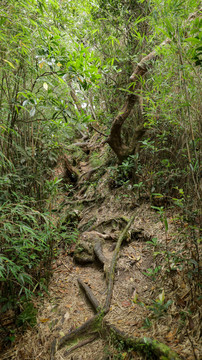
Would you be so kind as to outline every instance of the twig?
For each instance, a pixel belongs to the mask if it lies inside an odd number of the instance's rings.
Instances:
[[[95,131],[101,135],[106,136],[104,137],[108,137],[109,136],[103,133],[97,129],[91,124],[90,125]]]
[[[192,349],[194,357],[195,360],[198,360],[195,350],[193,342],[189,334],[187,329],[186,328],[186,333],[190,342]]]

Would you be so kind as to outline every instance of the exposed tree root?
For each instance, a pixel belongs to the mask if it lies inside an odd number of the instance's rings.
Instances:
[[[125,347],[145,355],[147,359],[172,360],[180,360],[180,358],[176,352],[175,352],[166,345],[155,340],[147,337],[142,338],[138,338],[130,336],[123,332],[122,332],[114,326],[109,324],[105,320],[102,333],[103,337],[109,338],[113,341],[121,341],[125,346]]]
[[[106,226],[112,223],[112,222],[116,222],[118,224],[127,224],[129,220],[130,219],[128,219],[124,216],[117,216],[119,217],[114,217],[103,220],[96,224],[92,225],[89,229],[89,231],[95,230],[97,228],[101,226]]]
[[[87,181],[89,181],[94,172],[95,172],[104,166],[105,165],[100,165],[102,166],[99,166],[95,168],[91,169],[88,171],[84,173],[80,176],[78,181],[80,186],[82,184],[84,183],[80,181],[82,180],[81,179],[84,177],[85,177],[84,182]]]
[[[69,354],[75,350],[92,342],[97,339],[98,335],[97,333],[96,335],[95,335],[90,338],[84,340],[73,346],[68,350],[65,351],[63,355],[65,357],[69,355]]]
[[[90,199],[82,198],[83,199],[73,200],[66,200],[64,203],[64,205],[69,205],[78,204],[87,203],[94,202],[98,200],[98,198],[94,198]],[[100,201],[100,198],[99,199]]]
[[[101,241],[98,241],[94,246],[94,252],[96,256],[102,265],[104,268],[104,266],[107,261],[107,260],[103,254],[102,249],[102,245]]]
[[[96,313],[97,313],[99,309],[100,311],[100,304],[96,298],[93,294],[91,290],[81,279],[77,279],[77,280],[79,284],[79,285],[85,293],[85,294],[87,297],[91,305]]]
[[[71,180],[72,183],[77,183],[79,176],[80,175],[78,170],[71,165],[67,157],[65,155],[63,158],[65,166],[65,177]]]
[[[69,342],[71,342],[83,336],[88,336],[94,334],[94,335],[98,333],[98,329],[100,328],[99,323],[100,325],[100,314],[98,313],[88,320],[82,325],[59,339],[54,339],[51,346],[50,356],[50,360],[54,360],[56,351],[59,350]]]
[[[110,269],[108,277],[108,287],[106,299],[104,307],[106,314],[109,310],[110,306],[112,297],[114,281],[115,271],[116,266],[121,245],[129,229],[134,221],[136,215],[136,211],[129,221],[127,225],[121,234],[117,242],[113,255],[110,267]]]
[[[89,287],[80,279],[78,279],[78,283],[84,292],[92,307],[96,314],[82,325],[76,329],[57,340],[52,343],[50,360],[54,360],[56,351],[62,348],[69,343],[76,340],[77,341],[81,341],[68,349],[64,354],[66,356],[73,351],[81,346],[93,341],[100,335],[108,341],[112,342],[115,341],[121,341],[127,349],[133,350],[143,354],[148,359],[173,360],[180,360],[180,357],[172,350],[168,346],[150,338],[138,338],[132,337],[126,334],[107,322],[104,318],[109,311],[113,293],[114,281],[116,266],[121,245],[129,229],[133,223],[136,215],[136,212],[131,218],[119,237],[115,248],[107,278],[108,285],[106,298],[104,306],[101,306]],[[94,247],[94,251],[104,268],[106,264],[106,260],[102,252],[101,242],[97,242]]]

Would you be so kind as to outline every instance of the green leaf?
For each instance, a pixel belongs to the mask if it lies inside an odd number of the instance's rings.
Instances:
[[[186,42],[190,42],[194,44],[201,44],[201,40],[195,37],[196,38],[190,37],[183,40]]]
[[[164,219],[165,230],[167,233],[168,229],[168,222],[166,216]]]
[[[14,65],[9,61],[5,59],[2,60],[6,62],[13,68],[16,69]]]

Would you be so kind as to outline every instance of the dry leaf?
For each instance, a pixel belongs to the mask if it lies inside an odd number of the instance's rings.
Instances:
[[[68,320],[70,318],[70,314],[71,313],[67,312],[66,313],[64,316],[65,320]]]
[[[43,318],[45,319],[40,319],[41,324],[42,323],[47,323],[45,322],[49,321],[49,318]]]
[[[127,301],[124,301],[121,303],[123,307],[127,307],[131,306],[131,302],[126,300]]]
[[[174,338],[175,334],[171,331],[166,335],[166,337],[169,342],[172,342]]]
[[[39,64],[39,68],[42,69],[45,62],[40,62]]]

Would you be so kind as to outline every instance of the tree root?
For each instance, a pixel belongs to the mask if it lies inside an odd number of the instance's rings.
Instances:
[[[65,351],[63,355],[65,357],[69,355],[69,354],[75,350],[92,342],[97,339],[98,335],[99,334],[95,335],[90,338],[84,340],[80,342],[74,346],[70,348],[71,349]]]
[[[78,283],[84,292],[92,307],[96,314],[79,327],[57,340],[54,340],[51,346],[51,353],[50,360],[54,360],[56,351],[60,349],[68,343],[76,339],[81,341],[67,350],[64,354],[65,357],[71,352],[80,347],[90,342],[92,342],[100,335],[108,341],[110,338],[110,341],[122,342],[126,349],[133,350],[145,355],[147,359],[174,360],[180,360],[180,357],[172,350],[168,346],[150,338],[138,338],[132,337],[126,334],[107,322],[104,318],[109,311],[113,292],[115,272],[116,266],[121,245],[129,229],[134,221],[136,214],[134,214],[128,222],[128,223],[120,235],[117,242],[111,262],[109,272],[107,273],[108,277],[107,281],[108,283],[107,294],[104,306],[102,308],[89,287],[80,279],[78,279]],[[106,264],[106,260],[102,252],[101,242],[95,243],[94,250],[96,255],[100,261],[104,268]],[[87,335],[89,339],[86,339]],[[89,336],[93,336],[90,339]]]
[[[91,231],[94,230],[99,227],[103,226],[107,226],[114,222],[116,222],[117,225],[122,224],[120,225],[124,224],[123,225],[128,223],[129,219],[128,219],[124,216],[117,216],[119,217],[114,217],[103,220],[96,224],[92,225],[92,227],[87,231]]]
[[[96,202],[98,199],[99,198],[94,198],[90,199],[82,198],[83,199],[71,200],[65,200],[64,205],[69,205],[80,204],[85,203]],[[100,200],[100,197],[99,199]]]
[[[100,304],[96,298],[93,294],[91,290],[88,285],[85,284],[82,280],[78,278],[77,280],[79,284],[79,285],[85,293],[85,294],[91,305],[96,313],[97,313],[99,309],[100,311]]]
[[[134,221],[136,215],[136,211],[135,213],[131,218],[121,234],[117,242],[113,255],[110,267],[110,269],[108,277],[108,287],[106,299],[104,307],[106,314],[109,310],[110,306],[112,297],[114,281],[115,271],[116,266],[121,245],[129,229]]]
[[[90,179],[94,172],[95,172],[104,166],[105,165],[100,165],[102,166],[99,166],[95,168],[89,170],[81,175],[78,180],[78,184],[81,185],[85,182],[90,180]],[[85,176],[84,182],[81,182],[81,179]]]
[[[100,314],[98,313],[88,320],[83,324],[79,327],[69,333],[65,335],[59,339],[54,339],[54,340],[51,345],[50,356],[50,360],[54,360],[55,358],[55,353],[59,350],[64,346],[65,346],[67,342],[72,342],[75,338],[79,338],[83,336],[88,336],[93,334],[94,335],[98,333],[98,328],[100,328]]]
[[[176,352],[175,352],[166,345],[150,338],[145,337],[143,338],[139,338],[127,335],[126,333],[122,332],[114,326],[104,321],[103,327],[103,331],[101,333],[102,336],[108,338],[110,337],[111,341],[121,341],[125,347],[145,355],[147,359],[171,360],[180,360],[180,358]]]
[[[104,268],[105,263],[106,265],[107,260],[103,254],[102,249],[102,245],[101,241],[98,241],[94,246],[94,252],[96,256]]]

